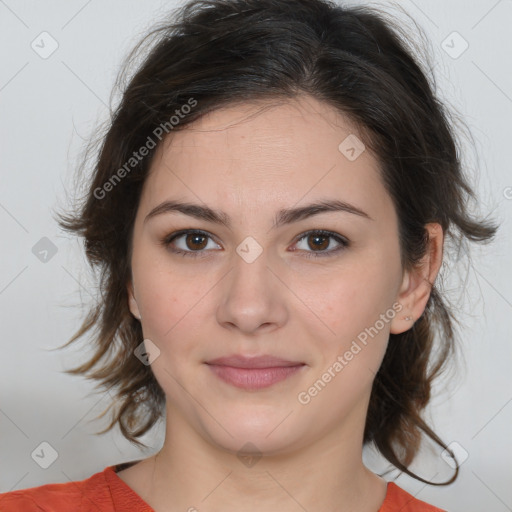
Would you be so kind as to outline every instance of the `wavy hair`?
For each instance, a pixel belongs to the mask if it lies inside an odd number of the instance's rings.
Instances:
[[[176,10],[143,39],[130,55],[117,82],[122,94],[104,132],[100,135],[91,177],[87,178],[87,190],[71,212],[58,215],[60,227],[83,238],[89,265],[98,272],[99,296],[77,332],[65,346],[87,334],[94,348],[92,358],[68,373],[85,375],[113,393],[116,399],[110,404],[111,422],[104,432],[118,424],[123,435],[134,443],[154,425],[165,411],[165,396],[149,366],[144,365],[132,354],[143,338],[141,323],[129,313],[127,285],[131,277],[132,232],[139,199],[157,147],[167,133],[182,129],[205,114],[223,106],[255,100],[288,99],[305,93],[332,106],[355,123],[365,144],[374,152],[380,164],[382,178],[397,210],[402,266],[407,269],[419,263],[429,242],[425,224],[439,222],[449,242],[460,249],[467,241],[482,242],[491,240],[497,228],[489,221],[472,217],[468,207],[475,196],[461,165],[460,150],[452,116],[438,99],[432,72],[424,70],[412,44],[397,24],[375,8],[342,6],[326,0],[193,0]],[[444,485],[456,479],[458,466],[451,480],[439,484],[425,480],[407,468],[418,452],[424,434],[444,449],[449,449],[421,416],[430,399],[432,381],[441,373],[455,350],[454,315],[434,284],[424,313],[406,333],[390,335],[388,348],[373,384],[364,433],[364,444],[373,443],[383,456],[400,471],[429,484]],[[144,53],[131,77],[127,78],[128,66]],[[145,158],[133,157],[146,147]]]

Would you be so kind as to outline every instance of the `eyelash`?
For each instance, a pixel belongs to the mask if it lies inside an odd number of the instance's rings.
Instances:
[[[304,233],[297,239],[295,243],[299,242],[310,235],[315,234],[318,236],[329,237],[335,239],[340,245],[339,247],[326,251],[305,251],[307,254],[303,257],[310,258],[315,258],[328,257],[336,254],[350,245],[349,241],[345,238],[335,233],[324,230],[311,230]],[[191,229],[189,230],[182,230],[171,234],[163,238],[161,242],[163,246],[170,249],[173,253],[182,255],[184,257],[191,257],[195,258],[199,257],[203,257],[204,250],[194,251],[184,251],[180,249],[171,248],[171,243],[178,238],[185,235],[200,235],[212,239],[212,237],[206,232],[199,230]]]

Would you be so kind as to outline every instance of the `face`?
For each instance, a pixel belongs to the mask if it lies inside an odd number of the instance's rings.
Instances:
[[[167,422],[183,428],[222,448],[235,452],[249,442],[266,454],[285,452],[344,434],[361,441],[371,385],[385,353],[389,334],[402,306],[397,304],[404,285],[398,238],[398,223],[393,203],[380,178],[377,159],[354,144],[356,132],[347,120],[328,105],[307,96],[277,104],[246,104],[219,110],[175,133],[158,150],[142,193],[134,227],[130,310],[141,319],[144,336],[161,351],[151,367],[167,398]],[[335,206],[311,208],[316,202]],[[187,203],[195,208],[178,207],[176,203]]]

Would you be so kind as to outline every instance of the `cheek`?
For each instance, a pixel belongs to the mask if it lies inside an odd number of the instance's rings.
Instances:
[[[184,323],[191,322],[204,292],[200,283],[202,279],[177,272],[170,264],[167,255],[159,248],[146,248],[134,253],[132,260],[132,269],[136,292],[137,304],[141,314],[144,337],[153,340],[163,351]]]
[[[314,295],[310,304],[317,317],[308,316],[309,337],[316,340],[316,351],[320,356],[318,362],[319,371],[323,372],[329,369],[336,375],[336,384],[330,387],[341,392],[343,390],[355,393],[369,388],[386,352],[392,319],[397,315],[400,308],[396,302],[397,292],[401,279],[401,268],[398,253],[392,250],[385,251],[381,249],[368,253],[368,257],[360,257],[345,261],[345,265],[336,272],[317,281]],[[329,329],[321,326],[323,334],[318,336],[319,318]],[[316,378],[323,378],[320,373]],[[329,380],[329,374],[324,377]]]
[[[388,312],[388,316],[395,314],[392,306],[396,299],[397,291],[399,287],[401,274],[399,265],[395,265],[384,262],[379,262],[372,260],[362,260],[357,264],[335,274],[335,278],[328,276],[323,280],[323,287],[319,283],[312,303],[326,324],[339,336],[355,336],[361,331],[373,325],[381,317],[379,316]]]
[[[190,407],[179,383],[193,378],[193,373],[196,368],[192,365],[183,363],[198,360],[199,356],[196,352],[198,347],[194,340],[204,339],[204,322],[200,315],[204,315],[203,304],[200,297],[206,292],[200,288],[200,279],[196,279],[197,283],[189,278],[184,279],[171,272],[163,273],[154,268],[140,275],[142,285],[139,291],[142,308],[141,312],[143,333],[144,339],[150,339],[160,349],[160,355],[151,365],[155,377],[172,403],[181,403],[183,407]]]
[[[311,412],[321,410],[334,421],[338,421],[352,409],[358,407],[364,407],[372,386],[376,374],[380,367],[387,348],[391,321],[397,313],[394,303],[393,291],[396,285],[385,272],[365,271],[367,272],[340,274],[339,285],[325,283],[327,291],[316,304],[318,315],[331,330],[324,329],[325,334],[318,336],[318,320],[312,317],[307,326],[309,338],[315,341],[315,352],[317,356],[311,376],[298,397],[301,404],[315,401]]]

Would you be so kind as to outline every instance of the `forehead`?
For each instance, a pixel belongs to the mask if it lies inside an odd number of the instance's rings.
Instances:
[[[156,203],[172,196],[203,201],[213,206],[236,202],[248,209],[257,210],[265,205],[293,205],[305,197],[309,200],[326,196],[378,205],[390,201],[381,181],[378,163],[369,150],[364,150],[355,160],[345,153],[344,140],[357,141],[361,139],[353,124],[335,108],[308,96],[295,99],[238,104],[213,111],[183,129],[173,133],[159,146],[144,187],[142,203]]]
[[[329,146],[336,151],[340,142],[351,134],[356,135],[357,131],[351,122],[337,110],[331,106],[312,97],[304,95],[293,99],[265,100],[233,105],[216,110],[205,115],[184,129],[171,134],[160,147],[160,155],[172,153],[176,158],[180,155],[193,155],[245,161],[251,156],[252,163],[259,158],[266,159],[270,155],[278,159],[276,165],[286,160],[295,161],[306,157],[308,161],[320,157],[318,147],[324,152]]]

